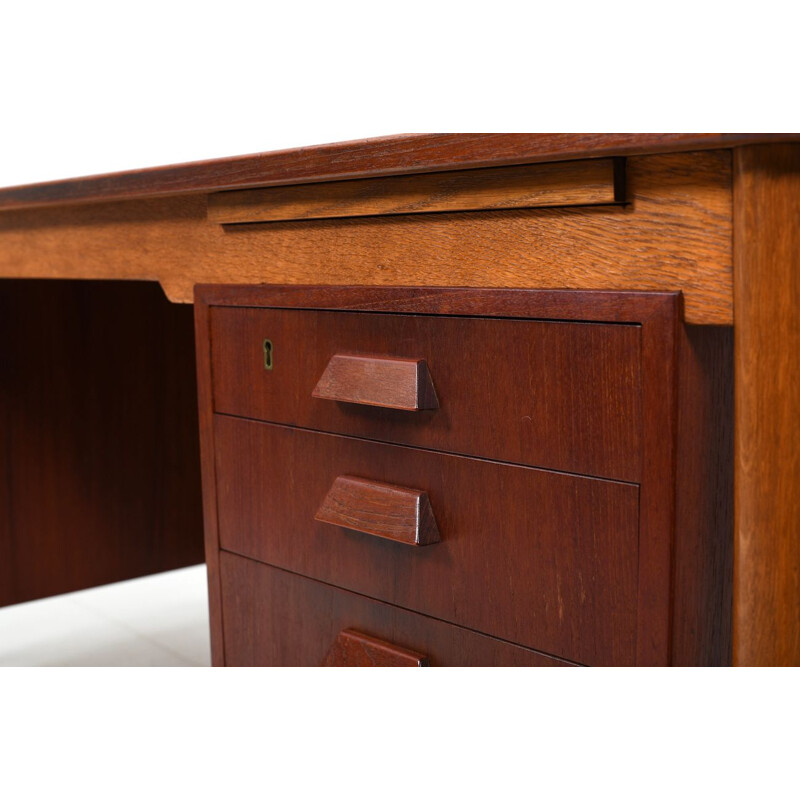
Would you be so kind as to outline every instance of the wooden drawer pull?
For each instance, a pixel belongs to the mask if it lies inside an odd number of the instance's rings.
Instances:
[[[336,479],[315,516],[315,520],[416,546],[427,545],[440,541],[440,536],[428,496],[426,492],[347,476],[341,476]]]
[[[323,661],[322,666],[331,667],[416,667],[429,666],[427,657],[419,653],[401,648],[350,629],[346,629],[340,632]]]
[[[336,354],[331,359],[312,393],[314,397],[344,402],[412,411],[435,409],[439,407],[437,396],[425,360]]]

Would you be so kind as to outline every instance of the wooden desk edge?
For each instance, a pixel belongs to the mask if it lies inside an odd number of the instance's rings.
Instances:
[[[0,211],[6,210],[78,203],[140,199],[226,190],[476,168],[576,159],[727,148],[750,144],[800,140],[800,134],[708,133],[602,133],[598,134],[502,133],[474,133],[470,134],[408,134],[344,142],[40,183],[0,189]]]

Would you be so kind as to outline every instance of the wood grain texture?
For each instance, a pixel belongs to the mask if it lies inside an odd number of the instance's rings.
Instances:
[[[641,332],[637,326],[365,313],[214,307],[210,312],[215,411],[228,414],[586,474],[638,481],[641,475]],[[435,381],[440,409],[413,413],[315,399],[312,395],[316,382],[336,353],[370,353],[374,356],[424,358]],[[272,371],[262,369],[261,346],[265,335],[273,342],[276,359]],[[384,296],[391,297],[392,289],[383,289]]]
[[[409,411],[436,410],[439,406],[435,389],[425,360],[338,354],[333,355],[312,392],[314,398]]]
[[[229,666],[317,666],[322,663],[330,646],[342,629],[351,628],[428,656],[430,666],[571,666],[568,662],[345,591],[223,552],[220,557],[226,633],[225,646],[225,663]]]
[[[626,206],[491,211],[258,224],[227,229],[207,222],[204,196],[12,211],[0,214],[0,276],[158,279],[172,301],[191,302],[194,283],[323,283],[335,285],[415,285],[684,291],[686,320],[697,323],[724,324],[732,323],[731,182],[730,151],[628,158]]]
[[[170,305],[155,284],[0,281],[0,424],[0,606],[203,562],[202,522],[192,321],[189,309]]]
[[[221,548],[421,613],[581,663],[604,665],[635,663],[637,607],[639,489],[633,485],[555,473],[232,418],[218,415],[215,421],[217,493],[220,544]],[[442,539],[431,547],[401,547],[395,542],[311,521],[333,482],[342,472],[400,486],[414,486],[428,493]]]
[[[680,330],[676,508],[673,593],[674,601],[671,663],[676,666],[718,666],[731,664],[733,527],[733,329],[725,327],[703,327],[685,326]]]
[[[208,198],[208,217],[211,222],[225,224],[456,211],[608,204],[624,200],[624,185],[615,176],[615,170],[624,171],[611,159],[589,160],[507,168],[470,170],[419,175],[291,186],[212,194]]]
[[[736,310],[735,345],[735,536],[734,565],[733,658],[736,665],[800,665],[800,424],[800,313],[800,149],[796,145],[744,148],[735,154],[735,216],[736,226],[734,283]]]
[[[420,653],[402,648],[358,632],[347,629],[338,635],[322,664],[327,667],[417,667],[430,666],[427,657]]]
[[[428,496],[423,491],[347,476],[338,476],[313,518],[318,521],[388,539],[412,546],[426,546],[439,542],[440,536]]]
[[[797,134],[636,133],[489,133],[466,134],[412,134],[361,140],[81,178],[4,189],[0,190],[0,209],[109,200],[126,200],[228,189],[370,177],[384,175],[485,167],[536,162],[663,152],[729,148],[740,144],[797,139]]]

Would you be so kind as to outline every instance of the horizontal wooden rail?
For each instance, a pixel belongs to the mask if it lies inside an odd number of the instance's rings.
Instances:
[[[210,221],[225,224],[457,211],[610,204],[624,200],[624,161],[620,159],[597,159],[505,168],[483,169],[279,187],[212,194],[208,199],[208,217]]]

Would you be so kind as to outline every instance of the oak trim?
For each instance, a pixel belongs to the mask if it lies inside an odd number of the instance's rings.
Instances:
[[[310,184],[210,194],[208,198],[208,220],[218,224],[229,224],[456,211],[468,211],[561,206],[605,205],[624,201],[624,164],[614,159],[591,160],[512,167],[457,171],[418,175]]]
[[[224,226],[208,224],[205,196],[74,206],[0,213],[0,276],[158,280],[172,302],[191,302],[194,284],[223,283],[233,284],[432,285],[550,289],[684,291],[687,322],[707,324],[732,323],[731,152],[718,151],[629,158],[626,167],[627,203],[617,205],[417,214]]]
[[[735,238],[734,285],[735,313],[734,342],[735,374],[733,664],[746,666],[800,666],[800,408],[800,313],[800,145],[746,147],[736,152],[734,179]]]

